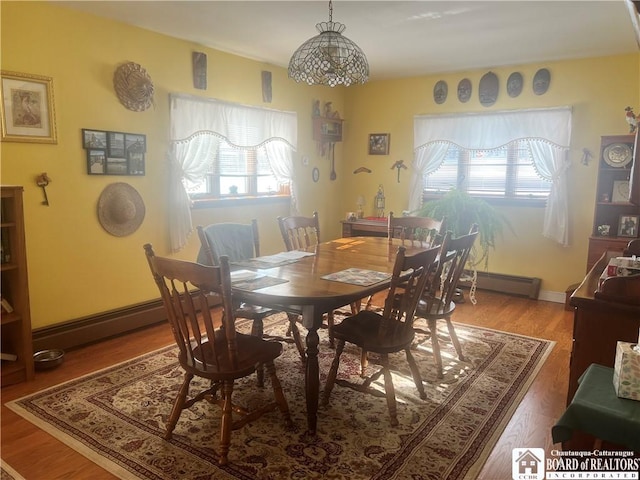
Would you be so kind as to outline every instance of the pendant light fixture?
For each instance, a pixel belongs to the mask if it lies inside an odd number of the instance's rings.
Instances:
[[[339,85],[364,84],[369,78],[369,66],[365,54],[356,44],[342,34],[346,27],[342,23],[332,21],[332,1],[329,0],[329,21],[316,24],[316,28],[320,33],[302,44],[294,53],[290,60],[288,70],[288,76],[298,82],[305,82],[310,85],[325,85],[333,87]]]

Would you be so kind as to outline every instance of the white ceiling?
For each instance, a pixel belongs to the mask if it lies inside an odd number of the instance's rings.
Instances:
[[[629,0],[586,1],[582,0],[558,1],[429,1],[358,1],[334,0],[333,5],[333,20],[347,25],[343,35],[359,45],[368,57],[372,80],[376,80],[532,63],[638,52],[640,42],[639,17]],[[288,1],[53,1],[58,4],[193,42],[201,45],[286,68],[291,55],[299,45],[316,34],[315,24],[329,19],[328,1],[299,0]]]

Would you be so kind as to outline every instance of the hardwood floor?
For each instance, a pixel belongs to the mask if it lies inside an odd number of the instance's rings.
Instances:
[[[509,296],[479,290],[477,306],[468,302],[458,305],[453,321],[556,341],[556,345],[498,441],[477,479],[506,480],[511,478],[511,451],[515,447],[544,448],[547,452],[560,446],[551,444],[550,428],[565,409],[573,314],[564,310],[564,305]],[[11,411],[3,403],[148,352],[172,343],[172,337],[167,325],[158,325],[103,342],[67,352],[64,364],[55,370],[37,373],[34,381],[3,388],[0,393],[2,402],[1,419],[1,458],[28,480],[55,479],[91,480],[114,479],[115,477]]]

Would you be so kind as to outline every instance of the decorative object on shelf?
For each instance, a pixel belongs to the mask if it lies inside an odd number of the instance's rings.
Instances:
[[[363,173],[372,173],[372,170],[366,167],[362,166],[357,168],[353,171],[353,174]]]
[[[365,199],[363,195],[359,195],[357,198],[356,202],[357,206],[357,210],[356,215],[357,213],[357,219],[362,219],[364,216],[364,212],[363,208],[365,203]]]
[[[629,133],[633,134],[636,131],[639,120],[637,119],[632,107],[628,106],[625,109],[626,115],[625,113],[625,118],[630,127]]]
[[[496,101],[498,96],[499,90],[499,82],[498,78],[496,74],[492,72],[488,72],[482,76],[479,85],[479,96],[480,102],[484,107],[492,106]]]
[[[588,166],[590,159],[594,156],[588,148],[584,148],[582,149],[582,153],[581,164],[587,166]]]
[[[407,166],[405,165],[403,160],[397,160],[391,167],[392,171],[394,168],[397,169],[397,183],[400,183],[400,173],[401,169],[407,169]]]
[[[320,174],[319,173],[319,169],[316,167],[314,167],[312,171],[312,178],[313,182],[318,182]]]
[[[538,70],[534,76],[533,81],[533,92],[537,95],[541,95],[547,92],[550,84],[550,73],[548,69],[544,68]]]
[[[620,215],[618,230],[618,237],[628,237],[633,238],[638,237],[639,228],[640,222],[640,215],[624,215]]]
[[[46,186],[48,186],[51,181],[51,180],[50,176],[49,178],[46,172],[42,173],[36,177],[36,182],[37,186],[41,187],[43,191],[44,197],[44,199],[42,203],[44,205],[49,206],[49,203],[47,194],[46,190]]]
[[[192,60],[193,80],[194,88],[202,90],[207,90],[207,57],[206,53],[193,51],[192,54]]]
[[[598,234],[601,236],[609,236],[610,232],[610,225],[602,224],[604,225],[599,225],[597,228]]]
[[[320,100],[315,99],[313,103],[312,115],[315,117],[321,116],[320,115]]]
[[[152,81],[146,70],[139,64],[132,62],[128,62],[118,67],[115,71],[113,80],[114,88],[119,99],[123,106],[130,110],[139,112],[147,110],[153,104],[154,86]]]
[[[519,72],[514,72],[510,74],[507,80],[507,92],[509,96],[513,98],[517,97],[521,94],[523,87],[523,75]]]
[[[333,87],[339,85],[363,84],[369,79],[369,66],[365,54],[356,44],[342,34],[346,27],[338,22],[333,22],[332,17],[333,8],[331,0],[329,0],[329,21],[316,24],[319,35],[311,38],[302,44],[294,53],[290,60],[288,68],[288,76],[298,82],[304,82],[310,85],[325,85]]]
[[[87,152],[87,173],[91,175],[145,175],[146,136],[142,134],[107,131],[82,129],[83,145]]]
[[[446,81],[440,80],[435,84],[433,93],[433,97],[436,104],[441,104],[445,102],[448,95],[448,87]]]
[[[380,218],[384,217],[385,204],[385,200],[384,189],[382,184],[380,184],[377,193],[374,198],[375,214],[376,217]]]
[[[389,155],[390,139],[390,134],[385,134],[378,133],[374,134],[369,134],[369,155]]]
[[[617,180],[613,182],[613,189],[611,198],[613,203],[620,203],[629,202],[629,198],[630,188],[628,180]]]
[[[104,189],[99,198],[98,203],[97,210],[99,222],[106,231],[112,235],[120,237],[129,235],[135,232],[143,222],[145,215],[145,206],[142,198],[134,187],[124,182],[119,182],[110,184]]]
[[[2,141],[41,143],[57,144],[57,137],[55,119],[53,91],[53,80],[49,77],[5,71],[1,71],[1,100],[0,107],[1,119]]]
[[[607,193],[603,193],[600,198],[600,202],[605,203],[609,203],[610,201],[610,195]]]
[[[267,103],[271,103],[272,99],[272,73],[269,71],[262,71],[261,76],[262,94],[263,102]]]
[[[471,98],[472,90],[472,86],[471,81],[467,78],[460,80],[457,88],[457,92],[458,100],[462,103],[466,103]]]
[[[613,143],[606,146],[603,152],[603,159],[609,166],[617,168],[625,167],[627,165],[632,161],[633,155],[632,149],[628,144],[622,143]]]
[[[345,219],[349,222],[353,222],[357,221],[358,218],[356,212],[347,212]]]

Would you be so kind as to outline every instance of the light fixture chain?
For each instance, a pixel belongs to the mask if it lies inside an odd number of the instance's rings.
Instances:
[[[329,0],[329,22],[332,22],[332,13],[333,9],[332,4],[332,0]]]

